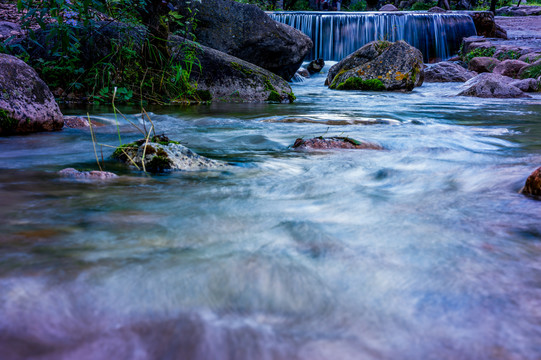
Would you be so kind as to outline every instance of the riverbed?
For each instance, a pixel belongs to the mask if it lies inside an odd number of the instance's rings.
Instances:
[[[97,155],[104,169],[121,175],[119,179],[99,182],[68,179],[55,175],[62,168],[97,169],[90,132],[76,129],[0,139],[0,352],[2,359],[535,359],[541,358],[541,202],[518,194],[528,175],[541,164],[541,96],[510,100],[455,97],[461,84],[426,84],[410,93],[336,92],[323,87],[324,73],[292,86],[298,100],[293,104],[218,104],[180,108],[148,108],[156,129],[205,156],[230,163],[226,170],[147,175],[108,160],[113,145],[120,143],[115,117],[109,107],[88,109],[91,118],[108,125],[96,129]],[[378,143],[386,150],[295,151],[291,146],[297,138],[341,136]],[[121,142],[129,142],[142,136],[119,116]],[[133,109],[120,109],[141,126],[141,116]],[[87,110],[65,109],[66,113],[85,114]]]

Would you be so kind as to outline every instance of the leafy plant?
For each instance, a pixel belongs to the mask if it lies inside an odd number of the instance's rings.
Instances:
[[[437,2],[433,1],[426,3],[422,1],[420,1],[415,3],[414,3],[411,8],[411,10],[416,11],[421,11],[428,10],[433,7],[437,5]]]
[[[508,50],[508,51],[500,53],[497,55],[497,59],[501,61],[503,60],[512,59],[517,59],[521,56],[520,53],[518,53],[512,50]]]
[[[523,79],[530,78],[537,78],[541,76],[541,64],[536,64],[538,65],[530,65],[527,69],[522,72],[521,76]]]
[[[477,48],[462,56],[463,61],[467,63],[469,63],[473,58],[478,57],[492,57],[495,53],[496,50],[495,47],[491,47],[487,48]]]

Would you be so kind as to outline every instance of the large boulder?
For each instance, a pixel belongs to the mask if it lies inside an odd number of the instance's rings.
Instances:
[[[10,55],[0,54],[0,135],[59,130],[63,128],[63,116],[50,90],[33,69],[21,60]]]
[[[497,27],[494,18],[494,14],[489,11],[470,11],[466,13],[471,17],[473,21],[478,35],[488,37],[486,38],[491,38],[495,36]]]
[[[474,57],[468,64],[468,70],[473,71],[479,73],[488,73],[493,71],[495,67],[500,64],[500,60],[490,57]]]
[[[301,32],[287,25],[274,21],[264,12],[255,5],[244,4],[231,0],[209,0],[193,1],[191,7],[186,5],[186,0],[174,0],[175,7],[178,12],[187,16],[187,11],[197,11],[197,26],[194,31],[197,41],[204,45],[252,63],[270,71],[288,80],[292,78],[313,45],[311,39]]]
[[[112,155],[113,158],[142,170],[153,173],[158,173],[173,170],[198,171],[198,170],[219,169],[225,168],[229,165],[226,163],[201,156],[177,142],[169,140],[165,135],[150,137],[148,142],[144,139],[118,147]]]
[[[329,71],[327,81],[331,89],[339,89],[348,83],[356,83],[360,84],[367,83],[381,82],[385,90],[405,90],[409,91],[422,84],[424,76],[423,67],[423,58],[420,51],[403,41],[399,41],[392,43],[385,41],[375,41],[367,44],[344,59],[332,67]]]
[[[189,41],[179,41],[171,52],[182,60],[186,51],[194,53],[200,65],[193,67],[190,77],[190,81],[196,84],[202,100],[207,100],[227,102],[263,102],[267,101],[276,102],[293,102],[295,98],[289,85],[284,79],[269,71],[230,55]]]
[[[469,80],[463,85],[464,90],[459,93],[458,96],[468,96],[486,98],[513,98],[528,97],[522,90],[510,84],[514,79],[502,75],[487,73],[483,73]]]
[[[464,82],[474,77],[476,74],[465,69],[461,66],[455,63],[451,62],[442,62],[434,64],[428,65],[424,70],[424,82]]]
[[[535,170],[527,179],[524,187],[522,188],[521,193],[532,196],[540,197],[541,195],[541,167]]]

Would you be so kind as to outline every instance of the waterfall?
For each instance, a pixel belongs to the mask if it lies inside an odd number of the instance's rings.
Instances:
[[[425,62],[433,62],[447,59],[457,53],[463,37],[476,35],[476,29],[470,16],[466,14],[444,13],[398,12],[394,13],[374,12],[272,12],[268,15],[275,20],[289,25],[300,30],[311,38],[314,44],[309,60],[320,58],[338,61],[367,43],[376,40],[386,40],[391,41],[404,40],[421,51]]]

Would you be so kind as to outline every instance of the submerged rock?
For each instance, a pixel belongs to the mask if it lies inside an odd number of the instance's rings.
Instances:
[[[463,86],[466,89],[459,93],[458,96],[468,96],[486,98],[512,98],[529,97],[523,93],[520,89],[510,84],[514,79],[502,75],[487,73],[483,73],[467,81]]]
[[[365,45],[332,67],[326,80],[331,89],[353,89],[358,84],[364,91],[363,87],[373,86],[375,90],[404,90],[409,91],[422,84],[424,77],[422,53],[402,40],[393,43],[385,41],[375,41]]]
[[[224,168],[228,166],[226,163],[210,159],[199,155],[177,142],[169,140],[166,136],[152,136],[147,144],[145,139],[139,140],[133,143],[123,145],[116,149],[112,157],[130,165],[137,166],[140,170],[144,170],[148,172],[157,173],[173,170],[179,170],[192,171]]]
[[[33,69],[21,60],[13,56],[0,54],[0,135],[27,133],[41,131],[47,131],[60,130],[63,126],[63,116],[50,90]]]
[[[424,70],[424,82],[464,82],[474,77],[476,74],[465,69],[461,66],[455,63],[451,62],[439,62],[439,63],[428,65]]]
[[[532,173],[527,179],[524,187],[522,188],[521,193],[526,195],[537,196],[541,196],[541,167],[532,172]]]
[[[64,127],[68,128],[79,129],[89,129],[90,127],[89,120],[86,118],[78,116],[64,116]],[[91,123],[93,127],[99,127],[104,126],[104,124],[91,120]]]
[[[81,179],[102,180],[117,178],[118,176],[114,173],[103,171],[79,171],[73,168],[67,168],[62,170],[57,173],[64,177],[68,177]]]
[[[310,51],[313,45],[312,40],[306,35],[290,26],[275,21],[255,5],[244,4],[231,0],[204,0],[191,2],[192,6],[186,6],[187,0],[172,0],[178,13],[189,16],[192,14],[187,11],[196,11],[197,26],[193,31],[199,43],[241,59],[270,71],[280,76],[286,80],[290,80],[301,65],[305,57]]]
[[[363,149],[384,150],[381,146],[376,144],[367,142],[363,142],[346,137],[330,137],[326,138],[320,137],[305,140],[301,138],[296,139],[294,144],[293,144],[292,148],[297,149]]]

